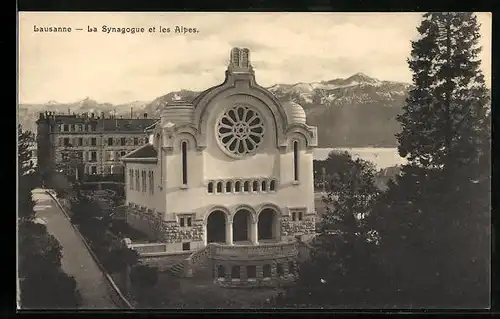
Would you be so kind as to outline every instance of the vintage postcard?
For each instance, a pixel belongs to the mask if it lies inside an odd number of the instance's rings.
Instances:
[[[210,13],[170,12],[20,12],[18,18],[18,290],[18,309],[355,309],[490,308],[491,58],[492,14],[485,12],[340,13],[326,12]]]

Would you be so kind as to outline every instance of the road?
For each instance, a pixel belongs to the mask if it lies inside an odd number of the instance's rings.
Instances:
[[[76,232],[55,201],[42,189],[36,189],[32,191],[34,199],[37,203],[35,207],[36,216],[46,224],[48,232],[55,236],[63,248],[62,267],[67,274],[74,277],[77,283],[82,299],[82,304],[79,308],[88,309],[114,309],[118,308],[114,303],[111,296],[116,293],[88,251],[81,238]]]

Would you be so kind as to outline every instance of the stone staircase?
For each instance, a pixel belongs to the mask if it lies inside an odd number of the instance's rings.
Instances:
[[[212,267],[210,257],[210,245],[209,245],[199,250],[194,252],[188,257],[184,259],[179,261],[172,266],[167,269],[173,276],[180,277],[192,277],[196,274],[196,277],[210,277],[212,274]],[[189,267],[189,269],[185,269],[185,267]]]
[[[172,275],[176,277],[185,277],[184,262],[185,261],[181,261],[168,268],[168,272]]]

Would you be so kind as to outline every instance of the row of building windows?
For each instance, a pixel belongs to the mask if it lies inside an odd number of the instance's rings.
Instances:
[[[96,125],[94,124],[87,124],[89,125],[81,124],[61,124],[59,125],[58,126],[58,131],[61,132],[92,132],[96,131]]]
[[[137,170],[129,169],[129,189],[132,190],[139,191],[144,193],[148,192],[149,195],[154,195],[154,171],[149,171],[143,170],[141,171]],[[147,184],[148,181],[148,186]]]
[[[68,137],[64,138],[59,138],[59,146],[71,147],[80,146],[97,146],[98,139],[94,137],[90,138],[71,138]],[[123,137],[119,139],[108,137],[106,146],[127,146],[127,138]],[[149,142],[149,138],[143,138],[133,137],[133,145],[136,146],[141,144],[141,142],[145,144]]]
[[[218,181],[216,182],[212,181],[208,183],[208,193],[230,193],[253,192],[257,192],[261,191],[264,192],[271,191],[276,191],[277,184],[276,180],[264,180],[260,181],[256,180],[253,181],[248,180],[244,181],[237,181],[233,183],[233,181]]]
[[[246,277],[249,279],[253,279],[257,278],[257,267],[254,265],[246,266]],[[241,266],[235,265],[231,267],[231,279],[241,279]],[[271,264],[265,264],[262,268],[262,278],[272,278]],[[226,273],[225,267],[222,265],[217,266],[217,277],[222,280],[225,277]],[[284,276],[285,274],[284,267],[284,263],[277,263],[276,268],[276,274],[279,276]],[[295,273],[295,263],[292,261],[288,261],[288,273]]]
[[[98,160],[98,152],[96,151],[74,151],[75,157],[85,162],[97,162]],[[120,159],[122,157],[126,155],[127,151],[121,150],[123,151],[106,151],[104,154],[104,161],[116,161]],[[64,158],[64,153],[63,155],[63,160]]]
[[[103,166],[102,167],[102,173],[106,175],[111,174],[123,174],[123,167],[121,166],[113,166],[105,165]],[[98,167],[95,165],[91,165],[89,166],[85,166],[84,171],[85,174],[89,174],[93,175],[98,174]]]

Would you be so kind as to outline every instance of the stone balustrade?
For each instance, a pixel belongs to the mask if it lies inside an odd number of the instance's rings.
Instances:
[[[139,253],[141,255],[145,254],[160,253],[166,253],[167,251],[167,245],[164,243],[149,243],[147,244],[133,244],[129,245],[129,248],[133,249]]]
[[[295,242],[287,242],[283,243],[262,244],[256,245],[231,245],[213,244],[211,254],[212,258],[219,260],[239,260],[250,259],[257,260],[279,258],[293,257],[297,256],[298,251]]]

